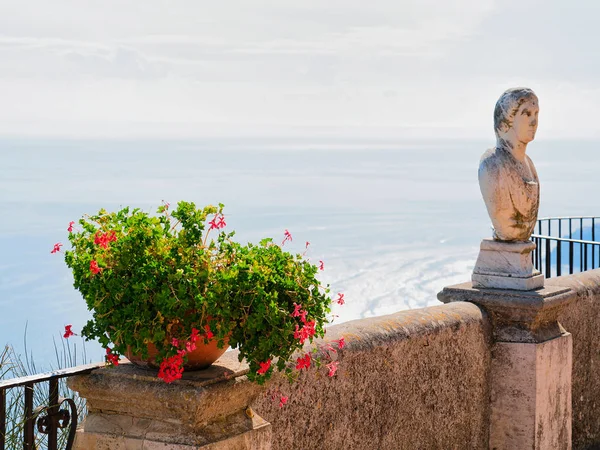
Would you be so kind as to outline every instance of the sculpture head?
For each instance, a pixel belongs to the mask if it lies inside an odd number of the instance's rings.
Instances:
[[[539,108],[538,98],[532,90],[528,88],[513,88],[505,91],[497,101],[494,112],[494,127],[497,138],[512,144],[519,142],[523,144],[527,144],[533,140],[537,129]]]

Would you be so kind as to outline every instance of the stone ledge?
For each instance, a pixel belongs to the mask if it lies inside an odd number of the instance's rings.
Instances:
[[[247,364],[237,361],[238,352],[227,352],[208,369],[184,373],[183,379],[168,384],[156,377],[157,371],[138,367],[129,363],[123,363],[116,367],[99,369],[88,375],[74,377],[69,380],[69,386],[87,399],[88,415],[78,439],[77,449],[105,448],[132,449],[141,448],[180,449],[197,448],[208,449],[267,449],[271,446],[244,446],[240,445],[256,435],[259,443],[270,439],[270,424],[254,413],[248,406],[263,389],[260,385],[248,382],[245,376],[248,370]],[[209,447],[218,443],[225,446]]]
[[[462,284],[446,287],[438,294],[438,299],[444,303],[459,302],[469,302],[474,303],[486,309],[492,320],[496,340],[504,342],[542,342],[560,336],[565,332],[558,322],[557,318],[562,308],[575,299],[576,295],[571,289],[559,286],[549,286],[533,291],[520,291],[509,289],[475,288],[470,281]]]

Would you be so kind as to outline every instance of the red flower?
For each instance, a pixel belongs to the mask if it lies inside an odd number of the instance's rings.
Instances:
[[[99,231],[95,233],[94,239],[94,243],[105,249],[108,248],[108,242],[106,234],[104,234]]]
[[[192,328],[192,333],[190,337],[190,341],[193,343],[195,343],[199,338],[199,330],[195,328]]]
[[[182,352],[177,352],[179,353],[163,360],[161,363],[158,375],[159,378],[163,379],[166,383],[170,383],[176,380],[181,378],[184,370],[183,365],[183,356]]]
[[[117,366],[119,363],[119,358],[117,354],[112,353],[112,351],[108,346],[106,349],[106,361],[115,366]]]
[[[73,227],[75,223],[76,222],[73,221],[69,222],[69,224],[68,229],[67,229],[69,233],[73,232]]]
[[[345,345],[345,342],[344,337],[342,337],[337,341],[338,345],[338,349],[343,349]]]
[[[64,338],[68,338],[71,336],[75,335],[76,334],[71,331],[72,325],[66,325],[65,328],[65,332],[63,336]]]
[[[177,347],[179,347],[179,341],[175,338],[173,338],[171,342],[172,346]]]
[[[55,243],[53,249],[50,253],[55,253],[60,252],[60,250],[63,245],[62,243]]]
[[[306,324],[307,311],[306,310],[302,310],[299,315],[302,323]]]
[[[320,271],[324,270],[324,263],[321,259],[319,262],[319,270],[322,270]]]
[[[279,407],[282,408],[287,402],[289,398],[290,397],[281,395],[280,400]]]
[[[339,305],[343,305],[345,304],[344,295],[343,293],[338,293],[338,299],[337,297],[336,301]]]
[[[226,223],[223,215],[216,214],[213,219],[209,222],[210,226],[209,230],[216,229],[220,229],[225,227]]]
[[[294,334],[294,338],[297,339],[299,339],[301,344],[303,344],[308,337],[304,326],[301,330],[297,324],[296,327]]]
[[[294,302],[293,304],[295,309],[291,316],[294,317],[298,317],[302,314],[300,313],[302,306],[302,305],[297,304]]]
[[[297,362],[296,369],[299,370],[306,369],[310,368],[311,362],[311,358],[309,353],[306,353],[304,357],[301,357],[297,358]]]
[[[282,242],[281,246],[282,246],[286,243],[284,242],[290,241],[291,243],[292,239],[292,236],[290,232],[286,229],[284,232],[284,239]]]
[[[96,274],[102,271],[103,269],[99,267],[97,261],[93,260],[91,261],[90,262],[90,272],[91,270],[92,274]]]
[[[309,337],[310,337],[314,336],[316,332],[315,327],[316,324],[314,319],[305,323],[304,329],[308,330],[306,331]]]
[[[94,243],[105,249],[109,248],[109,242],[115,242],[117,239],[115,230],[111,230],[109,234],[109,232],[105,233],[101,233],[100,231],[96,232],[95,236]]]
[[[302,344],[310,337],[314,336],[316,332],[315,327],[315,321],[306,321],[304,326],[300,329],[297,324],[294,333],[294,338],[299,339],[301,344]]]
[[[271,359],[270,359],[265,362],[263,362],[259,363],[260,367],[260,369],[256,372],[259,374],[265,374],[269,369],[271,365]]]
[[[333,377],[337,371],[339,362],[337,361],[331,361],[330,363],[325,366],[329,369],[328,375],[329,377]]]
[[[209,325],[205,325],[204,327],[205,333],[205,337],[210,340],[211,339],[212,339],[214,335],[212,331],[211,330]]]

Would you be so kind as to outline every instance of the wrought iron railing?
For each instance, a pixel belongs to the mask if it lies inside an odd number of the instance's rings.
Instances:
[[[13,448],[6,448],[7,443],[6,434],[7,412],[6,408],[9,391],[11,389],[23,388],[23,428],[22,441],[24,450],[37,450],[36,443],[36,432],[46,436],[45,443],[47,450],[58,450],[58,433],[61,429],[69,431],[64,446],[64,450],[70,450],[73,444],[78,421],[77,406],[73,399],[59,397],[59,384],[60,380],[71,376],[89,373],[96,368],[103,367],[106,363],[94,363],[56,371],[0,381],[0,450],[17,450]],[[46,405],[39,405],[34,410],[34,389],[35,385],[46,382],[48,386],[48,396]]]
[[[590,270],[600,267],[600,242],[596,241],[596,236],[600,237],[600,229],[596,231],[596,224],[600,225],[600,217],[592,216],[582,216],[578,217],[558,217],[538,219],[537,228],[537,233],[532,235],[531,240],[536,243],[536,249],[532,254],[534,266],[548,278]]]

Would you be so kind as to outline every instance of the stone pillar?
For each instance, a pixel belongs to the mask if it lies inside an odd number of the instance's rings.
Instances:
[[[491,399],[489,448],[497,450],[529,449],[542,450],[571,450],[571,393],[572,341],[571,334],[565,331],[557,320],[558,314],[565,305],[575,298],[575,293],[566,288],[549,286],[536,290],[524,290],[476,288],[471,282],[444,288],[437,296],[442,302],[465,301],[474,303],[484,308],[491,319],[494,339],[491,369]]]
[[[98,369],[90,374],[74,377],[69,380],[69,386],[87,400],[88,414],[81,429],[77,431],[74,450],[136,450],[140,449],[157,450],[271,450],[271,425],[251,410],[248,405],[262,391],[261,387],[246,380],[247,366],[237,361],[237,352],[228,352],[209,368],[205,370],[185,373],[181,380],[168,384],[156,377],[156,372],[137,367],[129,363],[121,364],[117,367]]]

